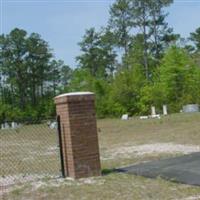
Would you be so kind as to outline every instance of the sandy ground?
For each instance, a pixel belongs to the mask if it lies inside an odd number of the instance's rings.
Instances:
[[[190,196],[186,198],[180,200],[200,200],[200,195],[196,196]],[[177,198],[176,200],[178,200]]]
[[[150,154],[165,154],[163,153],[172,154],[180,153],[183,154],[187,154],[200,151],[200,146],[194,145],[186,145],[171,143],[159,143],[151,144],[135,145],[131,145],[127,143],[123,146],[115,147],[109,150],[110,151],[107,150],[101,158],[103,160],[114,160],[120,158],[128,158],[141,156],[140,157]],[[46,178],[57,179],[58,177],[53,176],[55,177],[44,175],[29,175],[25,176],[22,174],[17,174],[17,175],[5,177],[0,177],[0,186],[5,188],[9,186],[14,185],[18,183],[32,182],[36,182],[39,180]],[[53,147],[48,150],[54,150],[56,149]],[[92,180],[88,179],[85,179],[86,182]],[[51,151],[49,152],[52,153]]]
[[[116,147],[110,150],[105,152],[105,155],[102,156],[102,160],[116,159],[119,158],[129,158],[135,156],[144,156],[148,154],[179,154],[177,153],[183,154],[187,154],[200,151],[200,146],[196,145],[187,145],[171,143],[156,143],[152,144],[134,145],[126,144],[122,147]]]
[[[64,179],[60,177],[47,176],[43,175],[44,176],[32,175],[27,176],[19,175],[18,176],[14,176],[7,178],[9,179],[4,178],[0,178],[0,198],[3,194],[11,192],[14,190],[19,189],[24,187],[24,184],[28,184],[31,189],[31,191],[35,191],[39,189],[55,187],[67,186],[79,186],[84,184],[87,185],[100,185],[104,184],[105,180],[103,178],[99,177],[95,177],[85,178],[77,180],[70,178],[69,177]]]

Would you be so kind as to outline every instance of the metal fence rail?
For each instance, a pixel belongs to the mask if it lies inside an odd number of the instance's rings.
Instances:
[[[29,181],[47,176],[60,176],[60,159],[58,141],[57,125],[55,120],[41,120],[43,121],[35,122],[31,121],[18,123],[14,122],[6,122],[1,124],[0,135],[0,190],[3,188],[16,183],[19,182]]]

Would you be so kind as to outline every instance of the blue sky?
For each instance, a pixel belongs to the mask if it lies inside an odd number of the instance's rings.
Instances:
[[[115,1],[111,0],[0,0],[0,33],[9,33],[12,29],[16,27],[24,29],[29,33],[36,32],[40,34],[44,40],[48,41],[49,45],[53,50],[55,57],[63,60],[72,67],[76,67],[75,57],[80,54],[79,47],[77,43],[81,41],[81,38],[87,28],[94,27],[98,29],[102,26],[106,25],[109,15],[109,6]],[[177,0],[166,10],[170,13],[166,20],[172,28],[173,27],[175,32],[180,34],[184,37],[188,37],[190,32],[192,32],[198,27],[200,27],[200,0]]]

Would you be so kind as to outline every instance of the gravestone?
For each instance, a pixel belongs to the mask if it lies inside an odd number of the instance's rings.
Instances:
[[[151,106],[151,114],[152,116],[156,115],[156,113],[155,106]]]
[[[140,116],[140,119],[148,119],[150,117],[146,116]]]
[[[57,129],[57,122],[52,122],[51,124],[50,122],[49,128],[52,129]]]
[[[128,114],[123,114],[121,118],[123,120],[128,120],[129,118]]]
[[[18,128],[18,124],[16,122],[12,122],[11,124],[11,128],[14,129]]]
[[[9,129],[10,127],[8,123],[6,121],[4,124],[4,129]]]
[[[199,112],[199,105],[197,104],[186,104],[188,105],[184,105],[183,108],[183,112],[188,113]]]
[[[1,124],[1,128],[2,130],[5,129],[4,124]]]
[[[163,115],[167,115],[168,114],[167,111],[167,105],[163,105]]]

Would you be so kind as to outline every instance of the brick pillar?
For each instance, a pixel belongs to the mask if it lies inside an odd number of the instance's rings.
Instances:
[[[94,105],[95,101],[95,97],[93,93],[89,92],[77,92],[75,93],[68,93],[60,95],[55,98],[56,110],[57,114],[60,118],[61,131],[64,160],[64,166],[65,174],[70,177],[76,178],[80,178],[94,176],[98,176],[101,174],[100,165],[99,151],[97,131],[95,111],[95,107]]]

